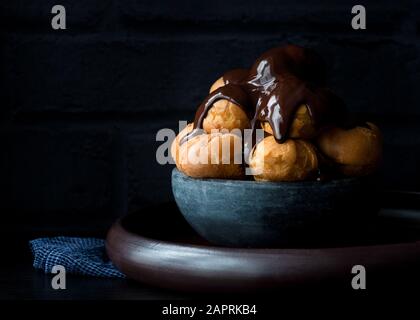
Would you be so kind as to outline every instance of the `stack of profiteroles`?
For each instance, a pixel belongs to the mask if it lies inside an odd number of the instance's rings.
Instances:
[[[246,179],[245,168],[249,168],[254,179],[265,181],[298,181],[369,175],[375,171],[380,163],[382,152],[382,136],[377,126],[370,122],[357,120],[348,112],[343,101],[326,86],[326,72],[325,63],[321,57],[311,50],[294,45],[289,45],[272,49],[258,58],[250,69],[235,69],[227,72],[213,83],[209,94],[197,109],[193,123],[188,124],[178,135],[172,144],[171,152],[178,169],[189,176],[199,178]],[[198,158],[202,161],[190,161]]]

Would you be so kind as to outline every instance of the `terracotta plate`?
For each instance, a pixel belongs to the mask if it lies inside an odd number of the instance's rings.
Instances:
[[[339,242],[332,241],[320,247],[308,248],[278,248],[256,249],[219,247],[208,243],[197,235],[185,221],[173,202],[150,207],[125,217],[114,224],[108,233],[106,246],[109,256],[116,266],[130,278],[139,281],[153,285],[174,289],[194,291],[249,291],[273,289],[329,281],[338,282],[351,279],[351,270],[354,265],[362,265],[371,273],[386,273],[402,266],[414,267],[420,263],[420,234],[419,229],[420,211],[383,209],[376,222],[366,228],[365,232],[359,232],[351,239]]]

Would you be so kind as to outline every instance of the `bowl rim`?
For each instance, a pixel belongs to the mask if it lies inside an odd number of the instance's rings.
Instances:
[[[278,187],[282,186],[293,187],[300,187],[321,186],[343,184],[349,184],[363,180],[370,176],[354,177],[348,177],[344,178],[332,179],[324,181],[309,180],[295,181],[264,181],[232,179],[204,178],[199,178],[191,177],[187,175],[175,167],[172,171],[171,178],[173,182],[174,176],[178,176],[183,179],[193,182],[197,182],[213,184],[217,184],[241,186],[248,186],[250,185],[264,187]]]

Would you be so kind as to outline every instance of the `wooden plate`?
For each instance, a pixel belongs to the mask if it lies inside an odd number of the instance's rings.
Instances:
[[[128,215],[115,223],[107,235],[106,247],[109,256],[116,266],[131,279],[162,287],[180,290],[197,291],[250,291],[292,287],[304,284],[332,282],[339,283],[344,281],[349,285],[352,276],[351,271],[354,265],[363,265],[369,274],[386,274],[402,268],[419,266],[420,252],[420,237],[418,228],[420,212],[399,210],[384,210],[376,222],[366,228],[365,232],[359,233],[353,239],[337,242],[332,241],[324,246],[312,248],[284,248],[256,249],[220,247],[211,245],[197,235],[185,221],[173,202],[150,207],[134,214]],[[409,221],[409,228],[404,221]]]

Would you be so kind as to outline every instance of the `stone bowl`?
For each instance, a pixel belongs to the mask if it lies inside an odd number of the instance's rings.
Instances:
[[[263,182],[239,180],[199,179],[187,176],[175,168],[172,172],[172,188],[175,200],[183,216],[198,234],[213,244],[234,247],[296,247],[333,246],[356,237],[359,232],[372,221],[379,209],[375,181],[372,177],[354,178],[347,178],[325,181],[279,182]]]

